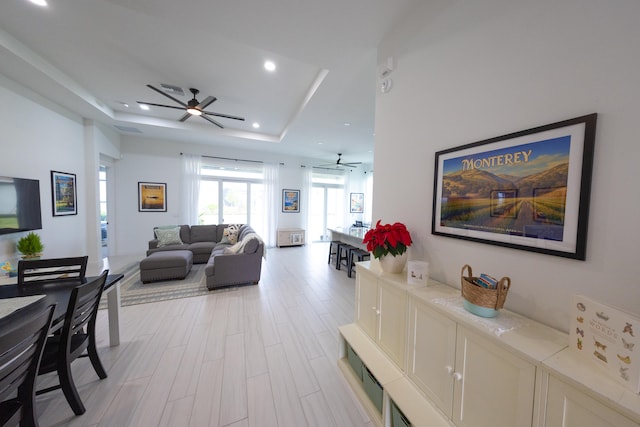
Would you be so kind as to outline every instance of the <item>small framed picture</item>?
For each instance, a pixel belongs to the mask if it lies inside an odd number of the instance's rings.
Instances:
[[[52,206],[53,216],[77,215],[77,199],[76,178],[75,174],[56,171],[51,171]]]
[[[138,182],[138,208],[139,212],[167,212],[166,195],[166,183]]]
[[[353,213],[363,213],[364,206],[364,193],[350,193],[350,212]]]
[[[300,213],[300,190],[283,189],[282,202],[282,212],[289,213]]]

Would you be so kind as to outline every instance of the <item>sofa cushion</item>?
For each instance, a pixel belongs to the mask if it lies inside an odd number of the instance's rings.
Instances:
[[[177,244],[184,244],[180,236],[180,227],[176,226],[176,227],[166,229],[162,228],[157,228],[155,231],[156,237],[158,240],[158,247],[160,247]]]
[[[190,241],[191,243],[202,242],[217,242],[216,237],[217,225],[191,225]]]
[[[212,241],[205,242],[195,242],[188,245],[188,249],[193,252],[194,255],[203,254],[211,254],[213,249],[216,245],[216,243]]]

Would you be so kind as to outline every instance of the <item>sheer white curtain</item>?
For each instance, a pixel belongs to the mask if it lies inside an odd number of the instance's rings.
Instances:
[[[181,219],[183,224],[198,225],[198,211],[200,180],[201,156],[199,155],[184,153],[182,156],[182,177],[183,181],[182,202],[182,217]]]
[[[267,247],[272,247],[276,245],[277,212],[279,212],[279,205],[278,205],[280,198],[278,193],[279,171],[279,167],[277,164],[269,163],[263,163],[263,172],[265,199],[265,213],[266,211],[264,228],[265,232],[263,239]]]
[[[353,216],[350,212],[350,193],[355,192],[353,188],[354,185],[352,177],[352,172],[342,171],[343,180],[344,186],[344,195],[343,200],[345,201],[344,205],[343,226],[348,228],[354,221],[352,220]]]
[[[309,167],[304,169],[303,175],[302,200],[302,205],[301,207],[306,214],[302,216],[303,220],[302,228],[306,230],[307,238],[309,238],[310,228],[312,222],[311,213],[312,215],[311,206],[311,198],[313,194],[313,171],[311,167]]]

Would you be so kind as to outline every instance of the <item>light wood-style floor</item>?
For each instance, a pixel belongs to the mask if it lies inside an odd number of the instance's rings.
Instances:
[[[86,358],[73,362],[74,377],[87,412],[81,416],[74,416],[60,390],[36,397],[40,426],[180,426],[291,427],[312,426],[329,427],[372,426],[371,422],[338,368],[338,326],[353,321],[355,279],[327,264],[328,244],[316,243],[302,247],[270,248],[263,264],[262,279],[259,285],[213,292],[206,296],[125,307],[121,308],[121,346],[108,347],[106,311],[101,309],[98,323],[99,351],[108,374],[108,379],[99,380]],[[39,378],[39,387],[57,381],[54,373]]]

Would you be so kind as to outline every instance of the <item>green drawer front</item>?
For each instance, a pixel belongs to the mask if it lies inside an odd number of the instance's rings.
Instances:
[[[361,383],[363,380],[363,365],[361,360],[359,356],[355,352],[350,345],[347,344],[347,353],[348,361],[351,367],[356,374]]]
[[[382,412],[383,388],[367,368],[363,366],[363,383],[364,389],[369,398],[376,407],[381,414]]]
[[[392,422],[391,427],[410,427],[412,424],[408,421],[404,415],[392,400],[391,411],[392,409]]]

